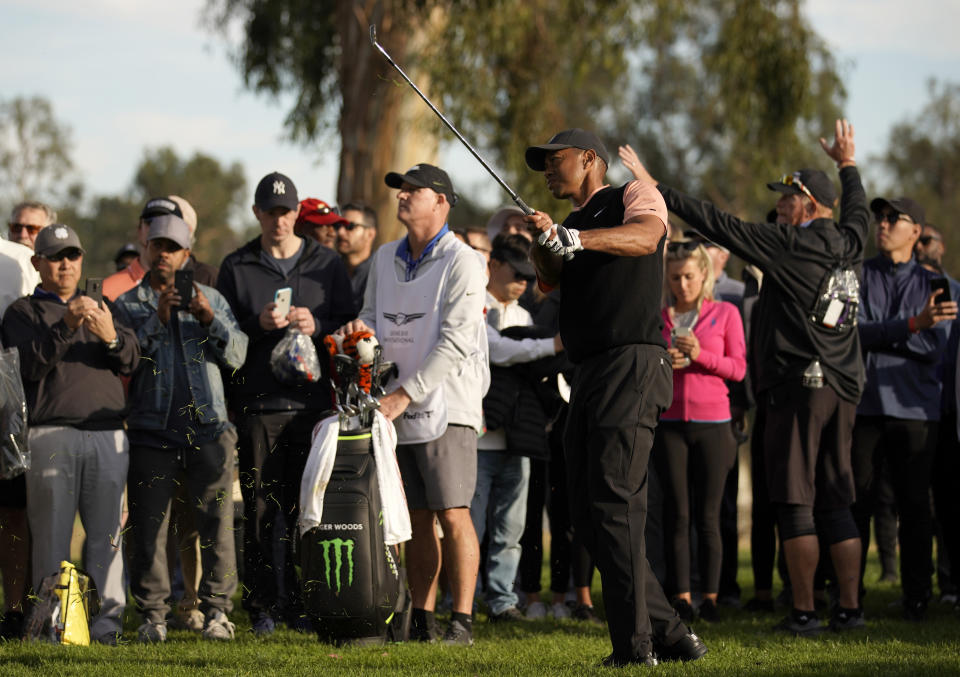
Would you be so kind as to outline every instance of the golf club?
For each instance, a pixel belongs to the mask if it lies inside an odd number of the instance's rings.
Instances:
[[[506,182],[500,177],[463,136],[422,92],[393,59],[377,40],[375,25],[370,25],[370,38],[373,45],[399,73],[403,78],[416,92],[421,98],[441,120],[457,137],[471,153],[510,196],[515,203],[528,215],[533,214],[534,210],[528,206]]]

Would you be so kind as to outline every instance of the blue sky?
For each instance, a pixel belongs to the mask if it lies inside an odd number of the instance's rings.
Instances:
[[[224,162],[242,162],[251,190],[260,176],[275,169],[290,174],[302,194],[330,199],[336,190],[337,140],[330,138],[326,152],[282,141],[282,123],[288,101],[262,98],[244,90],[238,72],[229,61],[225,41],[200,25],[203,0],[166,0],[162,3],[127,0],[88,0],[82,3],[51,0],[4,0],[0,13],[5,36],[0,41],[0,98],[41,95],[52,101],[56,116],[71,127],[78,175],[94,195],[125,192],[145,148],[171,144],[182,157],[200,150]],[[926,82],[931,76],[943,80],[960,78],[960,41],[955,40],[955,27],[960,24],[960,2],[928,0],[807,0],[806,14],[840,61],[849,91],[847,115],[856,126],[858,153],[862,166],[869,155],[884,150],[891,125],[915,114],[926,100]],[[442,151],[440,161],[448,167],[462,192],[472,192],[492,206],[507,197],[454,142]]]

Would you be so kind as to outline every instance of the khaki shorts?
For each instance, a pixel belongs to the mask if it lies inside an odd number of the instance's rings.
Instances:
[[[453,508],[468,508],[471,504],[475,489],[477,473],[477,433],[472,427],[459,425],[449,425],[441,438],[424,443],[397,445],[397,457],[409,510],[443,510]]]

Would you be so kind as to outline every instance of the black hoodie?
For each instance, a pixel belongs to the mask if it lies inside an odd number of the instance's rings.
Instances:
[[[226,379],[228,383],[228,407],[237,414],[308,409],[322,410],[330,408],[331,401],[326,370],[327,360],[322,338],[356,317],[350,281],[343,262],[335,252],[307,238],[299,259],[287,277],[262,261],[260,236],[224,258],[216,285],[227,300],[241,328],[248,336],[250,341],[244,366]],[[291,307],[309,307],[317,324],[314,338],[324,375],[318,383],[294,386],[281,383],[274,378],[269,365],[272,350],[285,334],[286,329],[267,331],[260,326],[259,316],[264,306],[273,301],[276,290],[289,286],[293,290]]]

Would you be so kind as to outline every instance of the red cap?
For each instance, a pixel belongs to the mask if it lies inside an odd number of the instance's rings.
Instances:
[[[297,224],[306,223],[321,225],[328,225],[342,223],[349,223],[349,221],[342,216],[338,207],[329,205],[324,201],[314,198],[306,198],[300,202],[300,213],[297,220]]]

